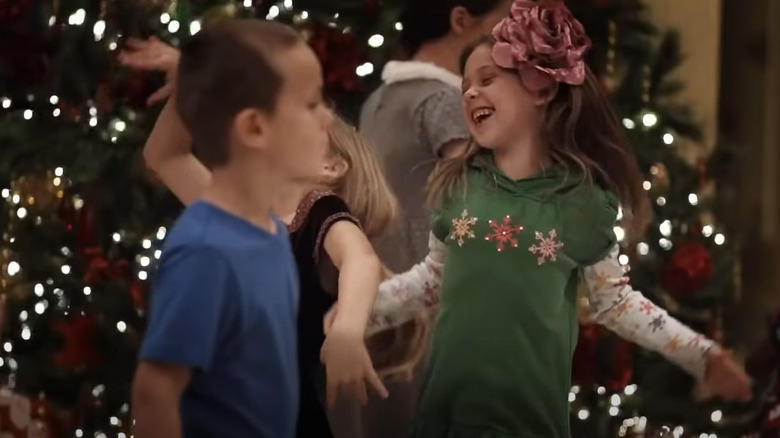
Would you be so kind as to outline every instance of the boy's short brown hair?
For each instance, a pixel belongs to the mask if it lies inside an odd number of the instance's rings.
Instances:
[[[243,19],[239,20],[221,20],[206,27],[182,46],[177,81],[176,105],[184,124],[192,136],[192,151],[209,169],[225,165],[229,160],[229,142],[230,128],[236,115],[244,109],[253,108],[272,114],[284,80],[273,66],[271,60],[277,52],[291,48],[302,41],[301,35],[286,25],[269,21]]]

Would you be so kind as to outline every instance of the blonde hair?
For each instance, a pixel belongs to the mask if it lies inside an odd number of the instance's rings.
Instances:
[[[375,238],[387,231],[398,216],[398,204],[384,177],[382,168],[373,152],[373,145],[352,126],[337,116],[329,130],[331,152],[343,160],[347,168],[342,177],[331,184],[331,188],[344,200],[351,212],[360,222],[364,232],[368,238]],[[427,315],[418,315],[416,318],[396,328],[377,333],[369,338],[366,343],[374,365],[381,377],[396,379],[410,379],[415,369],[422,359],[426,350],[429,330],[429,320]],[[383,281],[394,274],[383,265],[381,275]]]
[[[350,125],[337,116],[329,131],[330,146],[333,153],[345,162],[347,169],[343,175],[332,187],[337,194],[342,197],[352,213],[360,222],[366,237],[374,238],[384,233],[393,223],[396,219],[398,214],[398,204],[384,177],[382,169],[372,150],[372,145]]]

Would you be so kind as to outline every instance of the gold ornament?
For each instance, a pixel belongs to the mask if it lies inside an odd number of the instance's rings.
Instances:
[[[234,18],[237,13],[237,7],[233,2],[228,4],[222,5],[214,7],[206,11],[203,16],[202,22],[204,26],[215,21],[226,19]]]
[[[48,210],[56,207],[62,195],[63,182],[61,178],[54,176],[53,172],[48,172],[44,175],[34,175],[22,176],[12,183],[12,189],[15,194],[19,195],[21,205],[38,209]]]
[[[708,210],[704,210],[700,215],[699,220],[701,226],[704,227],[709,226],[713,226],[715,223],[714,215],[713,215],[712,211]]]
[[[670,184],[670,178],[669,173],[666,167],[663,163],[655,163],[650,169],[650,181],[651,186],[649,190],[654,197],[664,195],[668,191]]]

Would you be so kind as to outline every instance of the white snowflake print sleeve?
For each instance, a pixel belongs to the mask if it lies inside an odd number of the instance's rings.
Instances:
[[[645,348],[661,353],[670,361],[680,366],[696,378],[703,379],[705,375],[707,352],[715,343],[692,330],[667,314],[665,310],[657,306],[647,299],[639,292],[631,288],[625,271],[618,261],[619,248],[616,244],[607,257],[596,263],[585,268],[583,273],[589,295],[590,308],[596,321],[613,331],[620,336]]]
[[[415,265],[407,272],[396,275],[380,284],[372,315],[369,320],[367,330],[367,336],[398,326],[412,319],[421,312],[428,312],[433,313],[438,309],[439,295],[443,265],[446,259],[447,246],[431,233],[429,237],[429,252],[424,261]]]

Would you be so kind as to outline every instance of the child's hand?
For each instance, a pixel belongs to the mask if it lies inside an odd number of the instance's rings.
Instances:
[[[352,331],[337,328],[333,328],[327,336],[321,350],[321,360],[326,367],[327,381],[326,391],[328,408],[334,406],[341,388],[346,387],[362,404],[366,404],[368,400],[367,392],[365,383],[368,382],[382,398],[388,397],[388,392],[374,369],[368,352],[365,345],[363,334]]]
[[[127,67],[140,70],[155,71],[160,71],[166,73],[167,79],[166,84],[149,97],[147,103],[151,105],[170,96],[173,90],[175,76],[177,69],[180,56],[179,50],[174,47],[160,41],[159,39],[153,37],[146,40],[129,39],[127,44],[127,48],[119,54],[118,59],[121,64]]]
[[[735,363],[730,354],[717,347],[713,347],[710,351],[707,358],[707,369],[704,383],[712,389],[714,393],[727,400],[750,401],[752,397],[752,393],[750,380],[744,371],[742,367]]]

